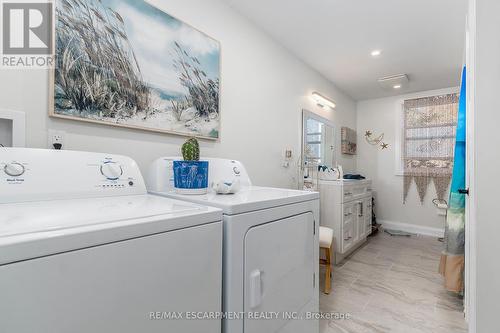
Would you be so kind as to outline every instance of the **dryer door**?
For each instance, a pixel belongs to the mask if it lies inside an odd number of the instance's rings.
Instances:
[[[244,318],[244,332],[252,333],[265,332],[294,331],[289,328],[305,325],[303,321],[293,320],[289,316],[294,316],[314,298],[315,286],[314,265],[319,264],[314,261],[314,218],[312,213],[306,213],[254,227],[248,231],[245,240],[245,279],[244,310],[248,316],[254,315],[255,318]]]

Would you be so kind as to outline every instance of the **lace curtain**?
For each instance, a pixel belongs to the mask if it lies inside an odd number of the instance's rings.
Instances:
[[[404,179],[403,201],[405,202],[412,182],[415,183],[421,203],[423,203],[429,184],[433,182],[438,199],[444,199],[447,190],[450,183],[452,173],[456,126],[457,126],[458,94],[448,94],[437,96],[406,100],[403,107],[404,119],[403,159]]]

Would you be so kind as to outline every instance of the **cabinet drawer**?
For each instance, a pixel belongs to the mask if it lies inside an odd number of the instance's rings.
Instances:
[[[342,214],[343,225],[345,225],[352,222],[356,217],[355,207],[354,203],[347,203],[342,205]]]
[[[372,181],[361,184],[354,184],[344,185],[342,188],[342,198],[343,202],[348,202],[352,200],[358,199],[362,197],[372,193],[372,187],[371,182]]]
[[[342,187],[343,193],[343,197],[344,201],[348,201],[355,197],[355,193],[354,191],[355,187],[350,185],[345,185]]]
[[[354,222],[350,221],[343,226],[342,240],[340,241],[342,242],[341,253],[345,253],[353,244],[354,240]]]

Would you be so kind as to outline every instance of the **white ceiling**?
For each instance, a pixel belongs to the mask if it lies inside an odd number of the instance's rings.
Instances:
[[[332,81],[342,90],[356,100],[375,98],[459,85],[461,67],[463,62],[467,0],[223,0],[249,19],[293,53]],[[402,73],[408,74],[411,83],[403,90],[395,91],[382,89],[377,82],[378,78]],[[370,54],[373,49],[382,49],[382,56],[373,59]]]

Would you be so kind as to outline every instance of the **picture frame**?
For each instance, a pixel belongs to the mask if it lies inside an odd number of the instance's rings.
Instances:
[[[169,134],[194,137],[217,141],[220,137],[220,43],[211,37],[145,1],[125,0],[91,0],[83,2],[76,0],[58,0],[56,4],[55,23],[55,68],[51,70],[49,89],[49,117]],[[98,38],[89,38],[95,31]],[[82,16],[87,24],[82,24]]]
[[[355,155],[356,155],[357,151],[357,134],[355,130],[348,127],[343,126],[342,128],[341,126],[341,150],[342,154]]]

